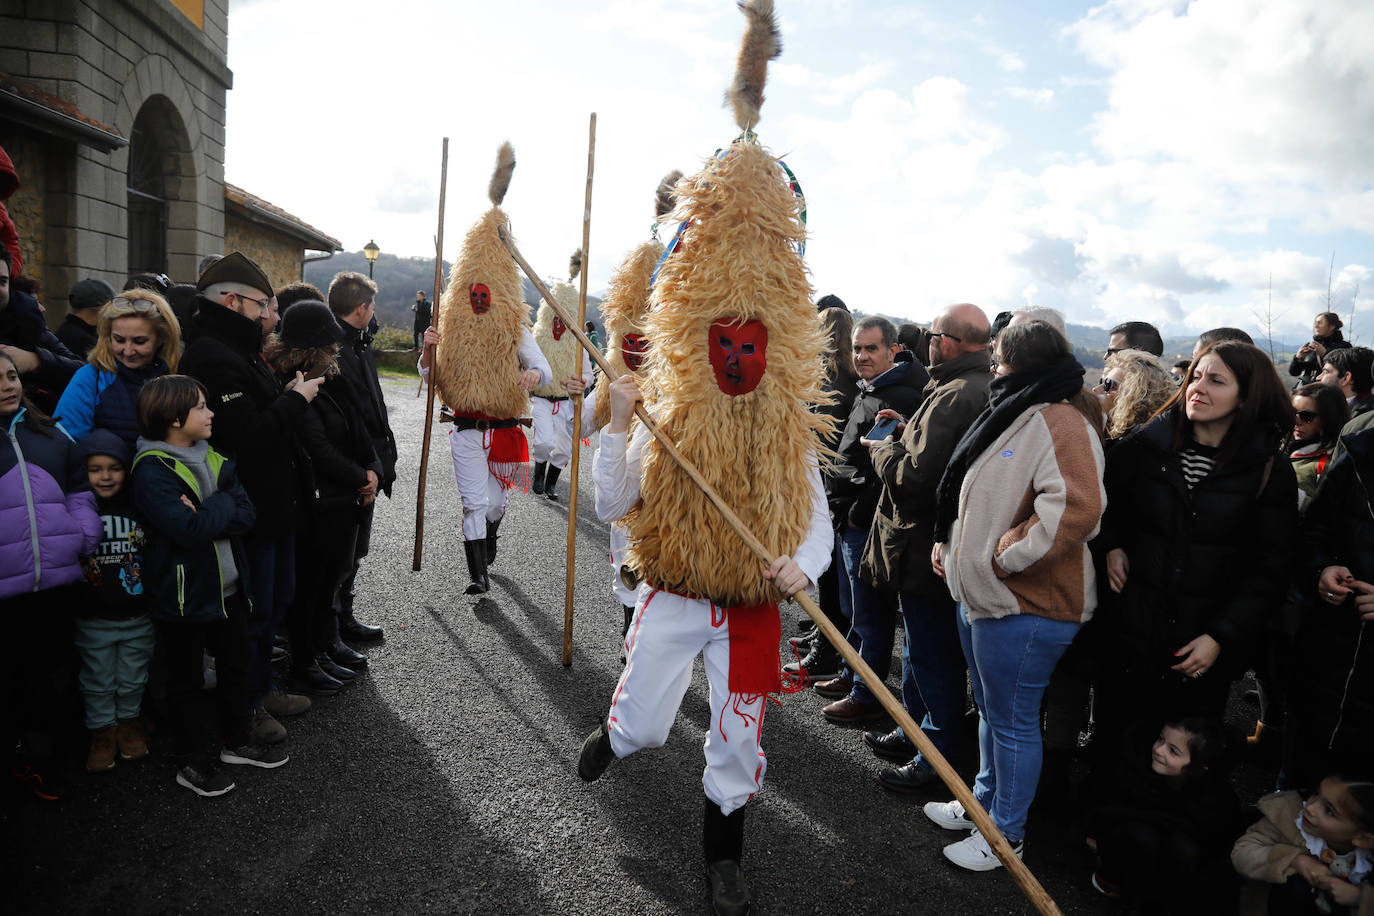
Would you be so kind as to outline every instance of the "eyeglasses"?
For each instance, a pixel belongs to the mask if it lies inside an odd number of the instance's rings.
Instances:
[[[1319,415],[1317,412],[1306,410],[1298,410],[1296,413],[1297,417],[1301,422],[1308,423],[1318,419]]]
[[[947,338],[957,343],[962,343],[962,338],[946,332],[931,332],[929,336],[933,340],[937,338]]]
[[[1118,380],[1113,378],[1105,376],[1101,378],[1099,383],[1104,393],[1110,393],[1116,389],[1120,384]]]
[[[231,292],[226,294],[232,295],[243,301],[249,301],[255,303],[262,309],[266,310],[268,307],[269,299],[259,300],[249,296]]]
[[[1105,351],[1104,358],[1109,358],[1113,355],[1127,348],[1107,348]]]
[[[114,306],[121,306],[135,312],[144,313],[157,311],[157,304],[153,301],[149,299],[132,299],[121,296],[112,299],[109,305]]]

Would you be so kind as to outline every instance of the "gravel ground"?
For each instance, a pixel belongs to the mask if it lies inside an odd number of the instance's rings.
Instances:
[[[14,844],[6,863],[19,912],[376,912],[646,914],[710,912],[700,853],[702,739],[709,711],[701,664],[666,747],[616,762],[599,782],[586,786],[574,772],[578,746],[606,709],[618,674],[620,610],[608,588],[607,528],[591,515],[590,450],[584,448],[578,525],[574,662],[561,666],[568,473],[559,503],[516,491],[503,527],[491,593],[476,599],[462,594],[467,578],[458,531],[459,504],[442,430],[437,426],[429,474],[423,570],[411,572],[415,492],[424,408],[412,378],[383,380],[401,447],[400,478],[392,499],[380,503],[372,551],[359,580],[358,616],[386,627],[386,641],[369,648],[371,670],[348,690],[288,722],[290,762],[276,771],[232,768],[239,789],[220,799],[201,799],[175,785],[165,749],[105,774],[87,775],[73,759],[69,796],[57,804],[12,796],[1,824]],[[967,875],[944,863],[939,848],[957,837],[935,828],[919,812],[920,799],[893,798],[873,781],[881,763],[864,749],[858,732],[825,724],[821,698],[808,690],[770,710],[764,736],[770,767],[763,790],[749,806],[744,859],[759,913],[1024,913],[1033,911],[1004,872]],[[1088,885],[1089,866],[1071,832],[1033,817],[1025,859],[1066,913],[1113,913]],[[790,605],[783,610],[785,635],[802,612]]]

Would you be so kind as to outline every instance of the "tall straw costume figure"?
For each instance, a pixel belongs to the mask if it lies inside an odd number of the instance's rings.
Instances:
[[[509,222],[501,206],[515,166],[514,151],[508,142],[501,147],[488,193],[493,206],[468,231],[440,303],[440,339],[437,345],[435,375],[441,398],[453,417],[450,446],[463,508],[464,549],[471,581],[467,594],[480,594],[490,589],[486,570],[496,555],[497,533],[507,505],[508,493],[529,457],[527,440],[519,425],[529,406],[528,390],[551,381],[553,373],[531,334],[519,271],[499,239],[498,228]]]
[[[760,746],[764,706],[769,695],[788,691],[781,674],[778,600],[804,587],[810,590],[829,563],[834,540],[819,472],[819,436],[833,421],[811,408],[828,400],[821,387],[826,339],[811,301],[812,292],[800,254],[805,235],[801,206],[782,166],[754,137],[767,62],[780,52],[772,0],[748,0],[740,5],[748,21],[730,101],[744,134],[679,187],[680,245],[661,265],[644,326],[653,346],[646,366],[656,422],[778,559],[767,572],[692,481],[642,426],[628,442],[624,403],[635,395],[629,378],[614,382],[612,416],[594,463],[598,514],[605,520],[622,518],[630,536],[626,562],[642,577],[627,643],[629,652],[605,722],[583,744],[578,773],[595,780],[615,758],[664,743],[691,678],[694,658],[703,653],[710,690],[711,719],[705,742],[703,849],[716,912],[739,914],[749,909],[749,890],[741,868],[744,804],[760,789],[767,763]]]
[[[535,340],[552,368],[554,381],[532,391],[531,406],[534,423],[533,455],[535,467],[532,489],[552,500],[556,499],[556,486],[559,476],[571,458],[573,412],[565,381],[581,375],[583,386],[590,386],[593,378],[590,360],[583,357],[581,345],[547,301],[541,301],[534,328]],[[569,314],[577,314],[578,293],[571,283],[579,276],[582,265],[582,252],[579,247],[570,258],[568,281],[556,283],[551,290],[561,307]]]

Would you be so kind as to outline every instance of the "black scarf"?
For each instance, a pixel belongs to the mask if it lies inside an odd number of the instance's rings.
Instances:
[[[957,444],[938,485],[935,530],[935,542],[946,542],[953,523],[957,517],[960,491],[970,466],[1019,416],[1034,405],[1060,402],[1078,393],[1082,389],[1084,370],[1071,354],[1040,371],[1019,371],[995,378],[990,385],[990,402]]]

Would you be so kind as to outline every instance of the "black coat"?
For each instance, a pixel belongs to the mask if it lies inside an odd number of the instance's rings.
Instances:
[[[367,484],[366,471],[371,470],[380,476],[381,469],[361,417],[350,400],[351,390],[340,376],[325,383],[308,411],[300,428],[298,459],[309,514],[315,519],[343,514],[352,517],[358,505],[358,489]]]
[[[1369,487],[1374,480],[1374,428],[1343,437],[1346,453],[1332,465],[1304,519],[1302,556],[1304,568],[1296,583],[1306,598],[1296,641],[1298,660],[1295,690],[1306,699],[1301,703],[1309,734],[1320,733],[1325,745],[1342,751],[1374,748],[1374,636],[1355,610],[1353,597],[1338,607],[1317,599],[1316,586],[1321,570],[1330,565],[1345,565],[1357,580],[1374,583],[1374,504]]]
[[[1222,645],[1216,666],[1230,678],[1241,675],[1284,596],[1296,547],[1297,517],[1296,478],[1289,462],[1277,453],[1277,435],[1254,434],[1238,447],[1234,456],[1188,490],[1173,443],[1174,416],[1171,412],[1140,427],[1119,442],[1108,455],[1104,480],[1108,499],[1100,535],[1094,543],[1096,556],[1121,547],[1129,559],[1128,581],[1121,595],[1109,590],[1105,569],[1099,576],[1103,598],[1094,627],[1103,643],[1103,663],[1127,671],[1160,672],[1177,662],[1172,653],[1205,632]]]
[[[48,329],[41,309],[35,298],[17,290],[11,290],[8,303],[0,311],[0,344],[30,351],[38,357],[39,365],[35,370],[21,376],[24,393],[44,412],[51,414],[68,382],[83,362]]]
[[[881,490],[881,482],[874,471],[868,448],[859,441],[869,433],[880,409],[891,408],[908,420],[923,399],[923,390],[930,377],[923,366],[914,360],[900,361],[870,384],[860,382],[837,448],[841,459],[827,474],[824,481],[833,519],[837,527],[847,523],[866,531],[871,524]]]
[[[1300,359],[1295,355],[1290,362],[1289,375],[1299,378],[1305,384],[1313,381],[1320,372],[1325,358],[1313,355],[1309,355]],[[1327,352],[1337,349],[1350,348],[1352,344],[1343,338],[1341,331],[1337,329],[1333,334],[1325,337],[1314,337],[1314,341],[1321,344]]]
[[[294,526],[299,493],[298,475],[294,467],[293,430],[303,421],[309,402],[295,391],[285,392],[261,354],[262,342],[261,325],[223,306],[201,298],[199,311],[193,322],[195,334],[180,360],[180,371],[199,380],[208,389],[207,405],[213,412],[211,446],[236,462],[239,477],[258,512],[253,537],[275,538],[290,532]]]
[[[353,397],[371,440],[382,470],[380,489],[389,496],[396,476],[397,448],[394,435],[390,427],[385,401],[378,378],[374,359],[370,348],[371,336],[363,329],[357,329],[341,321],[340,325],[346,336],[340,347],[339,362],[341,374],[352,390]]]

